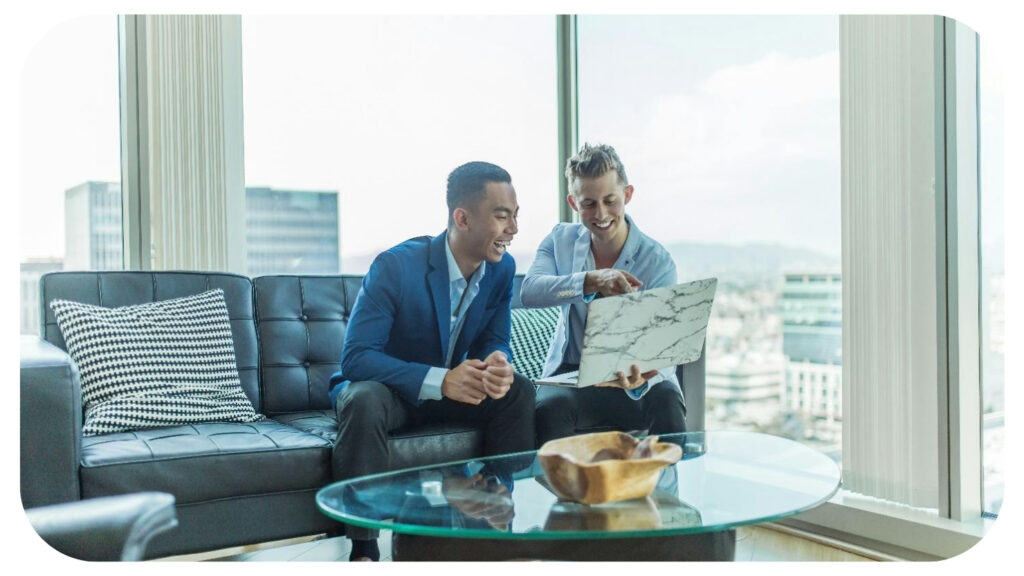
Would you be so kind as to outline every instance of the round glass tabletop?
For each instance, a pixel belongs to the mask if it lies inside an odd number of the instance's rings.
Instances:
[[[319,509],[329,517],[348,524],[414,535],[464,538],[515,539],[559,539],[646,536],[710,532],[779,519],[814,507],[829,499],[841,485],[838,465],[825,455],[795,441],[764,434],[748,432],[712,431],[659,436],[659,441],[683,445],[683,459],[662,471],[653,493],[645,498],[590,506],[558,499],[548,486],[535,451],[392,472],[334,483],[320,490],[315,498]]]

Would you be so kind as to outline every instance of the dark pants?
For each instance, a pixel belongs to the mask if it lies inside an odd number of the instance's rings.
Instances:
[[[408,426],[440,422],[455,422],[476,424],[484,428],[484,455],[492,455],[532,450],[534,446],[534,417],[535,391],[533,383],[516,372],[513,384],[505,396],[497,400],[486,398],[478,405],[465,404],[445,398],[438,401],[425,401],[418,406],[413,406],[402,399],[384,384],[373,381],[356,382],[349,385],[338,398],[336,411],[339,423],[339,431],[332,458],[334,480],[341,480],[388,471],[390,456],[388,441],[390,431]],[[346,535],[354,539],[369,539],[377,537],[379,531],[346,525]]]
[[[685,432],[685,413],[683,396],[679,387],[674,382],[662,381],[652,386],[640,400],[631,399],[622,389],[590,386],[578,389],[549,386],[540,386],[537,392],[536,405],[536,419],[538,447],[548,441],[577,434],[577,430],[596,427],[608,427],[625,431],[645,428],[652,435]],[[564,365],[555,373],[560,373],[576,367]]]

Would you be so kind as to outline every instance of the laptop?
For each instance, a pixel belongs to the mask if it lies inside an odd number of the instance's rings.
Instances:
[[[595,299],[590,303],[586,321],[579,370],[536,380],[536,384],[580,388],[615,379],[619,370],[629,375],[631,366],[635,364],[644,372],[691,362],[699,358],[704,342],[717,282],[716,277],[610,297]]]

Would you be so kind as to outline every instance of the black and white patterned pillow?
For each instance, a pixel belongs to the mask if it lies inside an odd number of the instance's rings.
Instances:
[[[107,308],[64,300],[50,302],[70,354],[80,371],[83,407],[85,411],[83,432],[85,436],[204,422],[249,422],[263,420],[241,388],[229,318],[223,290],[217,289],[192,296],[118,308]]]
[[[511,312],[511,347],[516,371],[530,379],[535,380],[540,377],[551,341],[560,311],[558,307],[548,308],[514,308]]]

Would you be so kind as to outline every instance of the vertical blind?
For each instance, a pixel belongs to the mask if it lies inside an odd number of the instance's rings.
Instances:
[[[936,221],[937,150],[941,150],[941,107],[934,18],[929,16],[845,16],[841,18],[842,238],[843,252],[843,483],[847,490],[913,506],[938,507],[938,369]]]
[[[148,35],[146,73],[148,87],[150,198],[154,269],[203,270],[230,270],[239,268],[230,255],[237,250],[238,236],[231,237],[244,213],[243,168],[240,154],[241,130],[240,113],[241,103],[240,80],[231,76],[240,73],[239,67],[225,66],[225,54],[235,49],[240,40],[231,34],[232,17],[214,16],[146,16]]]

